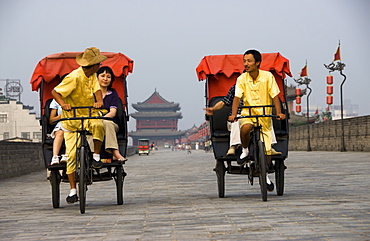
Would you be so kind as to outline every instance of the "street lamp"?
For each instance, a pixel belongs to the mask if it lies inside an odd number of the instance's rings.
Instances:
[[[307,62],[306,65],[302,70],[301,73],[301,77],[293,80],[299,85],[306,85],[306,88],[310,90],[307,96],[307,136],[308,134],[307,141],[307,151],[312,151],[310,143],[310,135],[309,116],[309,97],[312,91],[312,90],[309,86],[311,79],[307,77]]]
[[[344,139],[344,130],[343,111],[343,93],[342,89],[343,85],[346,80],[346,75],[344,75],[342,71],[346,65],[340,61],[340,42],[338,47],[337,50],[337,51],[334,56],[334,61],[328,65],[324,64],[324,65],[329,71],[329,73],[336,71],[339,71],[340,75],[342,75],[344,78],[340,86],[340,90],[341,110],[341,127],[342,131],[341,142],[341,146],[340,151],[342,152],[346,152],[345,144]]]

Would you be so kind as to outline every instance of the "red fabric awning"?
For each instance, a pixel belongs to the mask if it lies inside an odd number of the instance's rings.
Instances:
[[[228,77],[235,73],[242,74],[244,69],[243,62],[243,54],[239,54],[237,55],[217,55],[205,56],[201,61],[196,70],[198,77],[199,81],[205,80],[207,75],[216,75],[221,73]],[[285,74],[291,77],[293,76],[290,71],[289,60],[284,57],[279,53],[262,53],[262,60],[261,64],[260,69],[268,71],[274,70],[277,74],[284,78]]]
[[[74,58],[81,52],[65,52],[61,53],[53,54],[42,59],[37,65],[31,78],[30,83],[33,91],[38,91],[40,96],[40,103],[41,113],[43,113],[46,101],[52,97],[51,92],[54,87],[60,83],[60,77],[78,68],[79,66]],[[105,52],[101,52],[101,54],[107,56],[107,60],[102,62],[102,66],[108,66],[112,69],[115,76],[115,81],[113,85],[122,101],[125,108],[127,108],[126,97],[127,96],[125,82],[125,78],[128,74],[133,72],[134,61],[121,53]]]
[[[64,52],[50,55],[42,59],[37,65],[31,78],[30,82],[32,86],[32,91],[38,91],[40,87],[42,80],[46,82],[50,82],[57,76],[61,76],[67,73],[69,73],[73,70],[79,67],[75,59],[80,52]],[[106,56],[109,58],[101,63],[104,64],[102,65],[111,67],[114,73],[115,77],[126,76],[133,71],[133,61],[122,53],[102,52],[101,54]]]
[[[209,101],[212,97],[219,96],[225,96],[232,85],[236,83],[237,77],[244,71],[243,58],[243,54],[239,54],[237,55],[217,55],[205,56],[197,66],[196,71],[199,81],[202,81],[208,78],[208,97]],[[281,91],[283,88],[283,79],[287,76],[293,77],[290,71],[289,60],[284,57],[279,53],[262,53],[262,60],[260,69],[272,72]],[[283,95],[283,90],[279,96],[282,101],[286,101]]]

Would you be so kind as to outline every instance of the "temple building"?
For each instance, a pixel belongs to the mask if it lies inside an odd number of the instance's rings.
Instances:
[[[136,120],[136,132],[130,132],[129,135],[133,140],[133,145],[137,145],[139,139],[149,139],[150,143],[154,143],[158,148],[169,147],[169,145],[174,145],[179,142],[181,138],[185,133],[184,131],[178,131],[178,120],[182,118],[181,112],[176,112],[181,109],[178,103],[170,102],[165,99],[155,90],[153,94],[147,100],[131,105],[137,111],[130,116]]]

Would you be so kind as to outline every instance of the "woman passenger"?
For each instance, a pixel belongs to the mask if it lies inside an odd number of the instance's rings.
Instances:
[[[101,66],[97,72],[98,82],[99,82],[103,97],[103,109],[105,109],[109,112],[103,116],[113,118],[113,121],[109,120],[103,120],[105,131],[105,150],[108,152],[113,154],[113,160],[119,161],[124,163],[127,159],[121,155],[118,148],[118,144],[116,134],[119,130],[119,126],[117,125],[118,119],[116,116],[119,102],[118,94],[115,89],[111,88],[114,81],[114,76],[113,72],[111,68],[106,66]]]

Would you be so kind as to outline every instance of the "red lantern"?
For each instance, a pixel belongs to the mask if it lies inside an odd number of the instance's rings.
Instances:
[[[333,76],[329,75],[325,78],[327,79],[327,83],[328,85],[332,85],[333,83]]]
[[[333,93],[333,86],[332,85],[328,85],[327,88],[327,93],[328,95],[332,95]]]
[[[301,104],[301,97],[300,96],[296,96],[296,104]]]
[[[296,112],[299,113],[301,112],[301,105],[296,105]]]
[[[333,103],[333,96],[329,95],[328,97],[327,95],[326,102],[328,105],[334,104]]]
[[[296,88],[295,92],[296,94],[296,96],[301,96],[301,89],[300,88]]]

